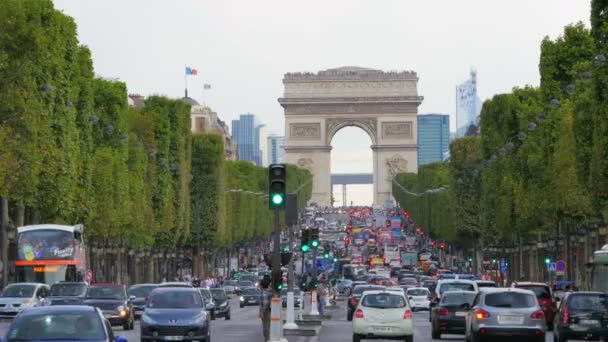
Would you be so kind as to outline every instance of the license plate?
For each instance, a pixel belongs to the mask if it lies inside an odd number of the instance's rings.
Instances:
[[[455,316],[460,317],[464,317],[466,316],[466,312],[455,312]]]
[[[184,337],[182,336],[165,336],[164,339],[168,341],[179,341],[183,340]]]
[[[591,325],[593,326],[598,325],[601,323],[597,320],[580,320],[579,323],[583,325]]]
[[[523,317],[521,316],[505,316],[499,315],[498,318],[498,323],[501,324],[523,324]]]
[[[391,330],[390,327],[373,327],[373,330],[379,332],[389,332]]]

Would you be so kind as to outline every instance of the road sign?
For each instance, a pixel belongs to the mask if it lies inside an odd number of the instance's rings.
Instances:
[[[505,260],[503,258],[501,261],[501,272],[503,273],[507,273],[507,264]]]
[[[557,260],[555,264],[556,264],[556,271],[565,271],[567,266],[566,267],[566,262],[562,260]]]
[[[547,267],[548,272],[556,272],[556,263],[549,263],[548,262]]]

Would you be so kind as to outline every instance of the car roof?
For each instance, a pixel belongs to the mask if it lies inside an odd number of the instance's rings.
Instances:
[[[43,283],[27,282],[19,282],[17,283],[13,283],[9,284],[8,283],[6,287],[22,285],[35,286],[48,286],[48,285]]]
[[[496,288],[484,288],[483,292],[484,294],[493,293],[502,293],[507,292],[518,293],[534,295],[534,294],[535,293],[530,290],[519,288],[498,287]]]
[[[185,292],[194,292],[198,290],[197,288],[191,287],[158,287],[154,289],[153,289],[151,293],[151,294],[169,292],[178,292],[176,291]]]
[[[105,283],[98,283],[89,285],[91,287],[124,287],[126,286],[121,284]]]
[[[438,280],[438,286],[442,284],[451,283],[461,283],[472,284],[476,285],[477,284],[475,281],[466,279],[440,279],[442,280]]]
[[[143,283],[139,284],[134,284],[129,286],[129,289],[141,287],[147,286],[145,287],[152,286],[159,286],[159,284],[155,283]]]
[[[541,286],[548,287],[550,286],[545,283],[539,282],[515,282],[511,285],[514,287],[521,286]]]
[[[59,312],[59,313],[82,312],[96,312],[97,309],[95,307],[84,305],[60,305],[56,306],[38,306],[29,308],[21,312],[19,316],[32,314],[34,315],[50,313],[55,313]]]
[[[374,294],[381,294],[385,293],[398,294],[405,296],[403,292],[399,291],[390,291],[387,289],[383,289],[385,290],[374,290],[364,291],[362,295],[362,296]]]
[[[422,290],[429,291],[428,288],[424,287],[411,287],[407,289],[407,291],[412,290]]]
[[[452,291],[448,291],[444,292],[442,296],[445,296],[446,294],[450,295],[451,294],[463,294],[461,293],[477,295],[477,292],[473,291],[466,291],[450,290]]]
[[[83,285],[87,286],[90,285],[86,282],[74,282],[63,281],[52,284],[51,286],[60,285]]]

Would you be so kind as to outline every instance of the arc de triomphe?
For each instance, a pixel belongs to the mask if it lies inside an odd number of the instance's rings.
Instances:
[[[391,198],[392,179],[395,174],[406,171],[417,172],[417,117],[418,107],[424,98],[417,94],[417,84],[418,78],[415,72],[386,72],[378,70],[355,67],[343,67],[312,73],[288,73],[283,77],[284,96],[278,100],[285,112],[285,144],[286,162],[310,169],[313,175],[313,192],[311,201],[321,205],[331,206],[330,159],[332,137],[341,129],[348,126],[361,127],[370,137],[372,142],[374,179],[374,204],[383,204],[385,199]]]

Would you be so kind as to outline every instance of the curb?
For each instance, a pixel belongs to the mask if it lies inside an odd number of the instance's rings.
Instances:
[[[321,330],[321,326],[319,325],[320,326],[300,327],[297,329],[283,329],[283,336],[314,336],[318,335],[319,331]]]

